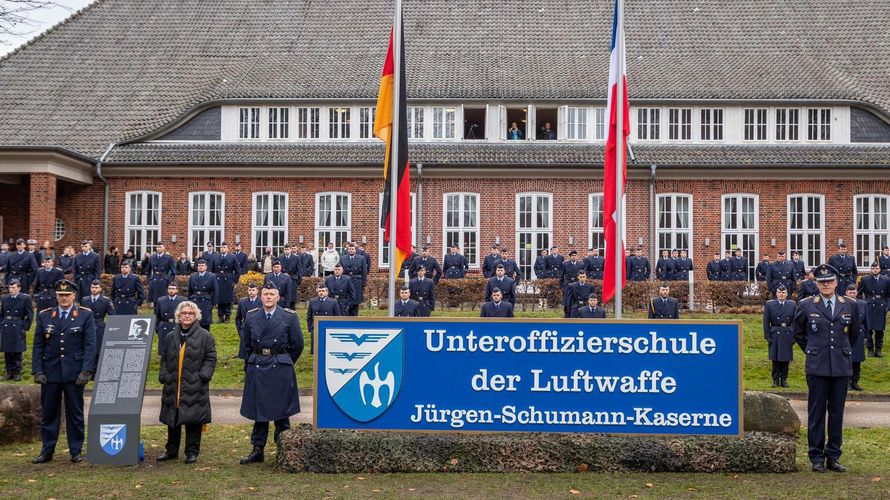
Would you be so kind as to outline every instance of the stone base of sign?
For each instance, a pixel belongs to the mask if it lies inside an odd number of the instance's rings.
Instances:
[[[615,436],[580,433],[420,433],[353,431],[316,431],[306,424],[284,434],[279,444],[278,468],[289,472],[348,473],[441,472],[563,472],[586,471],[609,472],[763,472],[784,473],[796,471],[796,435],[801,422],[783,397],[759,393],[745,393],[745,437],[693,437]],[[749,422],[749,410],[755,410]]]
[[[40,395],[40,387],[32,384],[25,385],[19,384],[0,384],[0,445],[15,443],[31,442],[39,437],[41,414],[42,409]]]

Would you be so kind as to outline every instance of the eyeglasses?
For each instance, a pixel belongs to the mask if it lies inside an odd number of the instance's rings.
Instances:
[[[181,317],[182,315],[195,316],[196,314],[195,312],[189,311],[181,311],[180,313]]]

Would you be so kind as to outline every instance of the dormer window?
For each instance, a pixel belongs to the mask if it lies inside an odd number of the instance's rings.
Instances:
[[[239,139],[260,139],[260,107],[243,107],[239,109]]]
[[[269,139],[278,139],[285,140],[289,138],[289,108],[285,107],[272,107],[268,109],[269,125]]]
[[[297,109],[298,113],[298,139],[318,139],[320,136],[320,108],[316,107],[302,107]]]
[[[329,135],[331,139],[350,139],[350,113],[351,109],[348,107],[333,107],[329,109],[329,118],[330,122]]]

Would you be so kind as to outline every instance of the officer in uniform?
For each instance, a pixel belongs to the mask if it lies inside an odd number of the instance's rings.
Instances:
[[[119,315],[136,315],[138,312],[138,308],[144,300],[144,289],[140,279],[137,275],[131,273],[131,264],[127,261],[121,262],[121,273],[113,278],[112,283],[111,298],[114,305],[114,314]]]
[[[282,266],[280,260],[275,260],[272,265],[272,272],[265,274],[263,288],[265,288],[270,283],[275,283],[275,288],[279,293],[279,307],[285,308],[288,304],[288,298],[290,295],[290,286],[292,282],[291,278],[282,272]]]
[[[282,272],[291,278],[290,286],[288,287],[289,295],[287,303],[289,308],[293,309],[296,305],[298,292],[302,277],[302,259],[297,253],[293,252],[294,246],[287,243],[284,247],[284,254],[279,256],[279,260],[282,265]]]
[[[496,270],[496,275],[489,279],[486,285],[485,296],[485,301],[490,301],[492,296],[493,290],[496,288],[502,291],[502,295],[503,299],[512,305],[515,304],[515,281],[510,278],[505,276],[505,269],[503,264],[499,264]]]
[[[248,295],[240,299],[237,306],[235,322],[236,329],[239,337],[239,349],[238,358],[246,360],[245,353],[241,350],[244,346],[240,343],[243,338],[243,326],[249,311],[259,308],[262,304],[259,295],[259,289],[257,283],[252,281],[247,284],[247,289]]]
[[[219,253],[214,251],[214,241],[209,241],[206,245],[206,251],[202,253],[201,259],[205,261],[207,265],[207,271],[214,274],[217,272],[218,261],[219,257]]]
[[[651,273],[651,267],[647,258],[642,255],[642,248],[638,246],[635,250],[635,255],[628,260],[629,264],[626,270],[628,281],[647,281]]]
[[[94,280],[90,288],[91,292],[89,296],[83,297],[80,301],[80,305],[89,309],[93,312],[94,323],[96,332],[96,366],[98,366],[98,361],[103,343],[105,327],[105,320],[108,315],[114,315],[114,310],[111,299],[102,294],[102,285],[100,280]]]
[[[78,288],[78,297],[83,297],[90,293],[90,288],[93,281],[101,278],[102,269],[102,265],[98,254],[92,251],[92,244],[88,241],[84,241],[81,246],[82,252],[77,254],[74,259],[74,275]]]
[[[666,283],[661,283],[659,287],[659,297],[650,299],[648,306],[648,319],[680,319],[679,312],[679,304],[676,298],[670,297],[670,286]]]
[[[220,243],[220,252],[217,263],[217,270],[215,273],[217,280],[218,294],[217,298],[218,304],[218,318],[221,323],[228,323],[230,319],[232,306],[235,301],[235,294],[234,290],[241,273],[238,262],[234,255],[229,252],[228,244],[225,242]]]
[[[355,245],[351,242],[347,247],[347,254],[341,258],[339,263],[342,267],[344,272],[351,280],[354,290],[354,294],[352,303],[346,313],[349,316],[358,316],[360,307],[363,302],[363,293],[368,273],[367,262],[363,256],[357,254]],[[416,271],[416,267],[421,259],[416,259],[409,272],[413,275]],[[429,252],[426,247],[423,252],[428,256]],[[439,264],[435,264],[437,269]],[[435,263],[435,259],[431,260]]]
[[[56,306],[55,287],[56,283],[64,278],[64,274],[60,268],[53,267],[53,258],[47,255],[43,259],[43,267],[37,271],[34,283],[34,297],[35,297],[38,311],[48,308]]]
[[[23,352],[27,349],[26,332],[30,329],[34,316],[34,311],[31,297],[21,292],[21,285],[18,279],[13,278],[8,281],[9,294],[3,297],[0,303],[0,349],[4,354],[6,373],[5,380],[21,381],[21,377]]]
[[[661,281],[667,281],[673,278],[675,271],[675,261],[669,256],[669,250],[663,249],[659,258],[656,264],[656,278]]]
[[[867,321],[867,305],[865,301],[857,299],[857,291],[855,285],[849,285],[845,295],[850,301],[855,303],[860,326],[859,331],[859,335],[855,342],[851,344],[852,352],[851,360],[852,362],[852,375],[849,382],[849,389],[860,391],[864,390],[859,383],[861,372],[861,363],[866,362],[865,341],[869,327]]]
[[[246,274],[248,270],[247,267],[248,262],[248,258],[247,254],[243,252],[240,243],[235,243],[234,248],[233,254],[237,261],[241,276],[242,275]]]
[[[881,274],[889,278],[890,278],[890,247],[885,245],[882,250],[882,254],[878,257],[880,269]]]
[[[246,418],[255,421],[251,435],[252,452],[240,460],[241,464],[264,462],[264,448],[267,441],[270,422],[274,422],[274,442],[278,443],[281,432],[290,428],[290,417],[300,412],[299,396],[295,374],[295,366],[304,346],[304,341],[297,314],[279,306],[281,299],[273,281],[265,284],[261,294],[262,306],[247,313],[242,332],[241,349],[246,358],[244,387],[240,414]]]
[[[64,396],[66,428],[68,447],[72,463],[83,462],[82,451],[84,436],[84,424],[83,401],[84,387],[89,381],[95,369],[96,351],[97,347],[93,313],[89,309],[73,305],[77,286],[72,281],[62,280],[56,286],[58,306],[38,313],[32,356],[32,371],[35,382],[41,385],[42,416],[41,421],[41,453],[31,462],[35,464],[45,463],[52,460],[59,434],[62,402]]]
[[[570,284],[577,281],[579,272],[583,270],[584,266],[582,262],[578,261],[577,256],[577,251],[571,250],[569,253],[569,260],[563,262],[559,270],[560,285],[564,294]]]
[[[792,251],[792,263],[794,270],[795,274],[794,278],[796,281],[804,279],[806,272],[806,267],[804,262],[800,258],[800,254],[796,251]]]
[[[411,292],[409,286],[402,286],[400,290],[400,299],[394,304],[394,317],[420,317],[420,303],[410,298]]]
[[[732,273],[732,262],[731,253],[728,249],[724,254],[724,257],[721,261],[720,271],[721,281],[730,281]]]
[[[785,252],[781,250],[777,253],[777,261],[769,265],[766,276],[768,288],[774,297],[777,289],[779,285],[784,285],[789,295],[793,294],[796,288],[795,270],[793,264],[785,259]]]
[[[559,253],[559,246],[553,246],[550,251],[547,262],[548,262],[548,271],[551,278],[556,278],[560,279],[562,285],[562,268],[565,260],[564,256]]]
[[[494,276],[496,269],[496,261],[500,260],[500,254],[497,244],[491,246],[490,254],[485,256],[483,260],[482,271],[484,277],[487,278]],[[548,271],[549,269],[549,258],[548,260]]]
[[[427,244],[422,248],[422,253],[420,257],[414,259],[410,273],[412,277],[417,277],[418,273],[419,267],[424,267],[426,270],[426,278],[432,280],[434,284],[438,283],[442,274],[442,270],[435,258],[431,256],[431,249]]]
[[[764,254],[761,261],[757,265],[755,268],[755,273],[756,281],[761,282],[766,282],[769,266],[771,265],[770,260],[770,254]]]
[[[549,251],[546,249],[542,249],[539,256],[536,259],[533,266],[535,278],[538,279],[546,279],[551,278],[549,271]]]
[[[573,318],[594,319],[603,319],[607,317],[605,311],[598,303],[598,298],[596,293],[592,293],[588,296],[587,305],[574,310],[573,309],[572,316]]]
[[[712,261],[708,262],[706,270],[709,281],[722,281],[721,272],[721,262],[719,252],[714,252]]]
[[[417,277],[409,281],[410,295],[412,299],[417,301],[419,305],[419,311],[418,315],[422,317],[429,317],[435,308],[436,297],[435,294],[435,285],[433,281],[425,277],[427,269],[421,266],[417,270]]]
[[[176,263],[174,259],[165,252],[165,243],[159,242],[156,247],[156,252],[149,257],[147,267],[143,271],[148,277],[148,282],[149,288],[148,299],[150,303],[154,304],[158,298],[164,297],[167,292],[167,287],[170,282],[174,281],[176,274]]]
[[[584,265],[586,273],[588,279],[595,280],[602,280],[604,276],[604,270],[605,262],[603,257],[601,256],[598,248],[590,248],[588,251],[588,255],[584,260]]]
[[[338,304],[341,314],[347,315],[353,303],[353,299],[355,292],[351,279],[343,274],[343,266],[338,262],[334,267],[334,274],[325,278],[324,283],[328,290],[330,295]]]
[[[419,256],[416,250],[417,249],[416,245],[411,245],[411,252],[407,258],[403,262],[401,267],[399,271],[399,276],[406,279],[410,279],[414,277],[410,273],[411,268],[415,259]]]
[[[33,255],[25,250],[25,241],[21,238],[16,241],[16,251],[10,254],[8,258],[6,281],[13,279],[18,280],[23,291],[29,291],[33,278],[38,269],[38,265]]]
[[[735,254],[731,260],[730,264],[731,268],[730,273],[730,281],[746,281],[748,278],[748,260],[742,255],[742,251],[740,248],[736,248],[734,252]]]
[[[763,317],[763,333],[769,347],[769,358],[772,363],[772,387],[789,387],[787,383],[789,364],[793,359],[794,338],[792,334],[792,325],[797,305],[794,301],[787,299],[789,294],[787,288],[784,284],[779,284],[776,290],[776,299],[767,301],[764,306]]]
[[[866,312],[868,329],[865,341],[870,355],[874,357],[882,357],[882,351],[888,306],[890,302],[890,278],[881,274],[879,264],[876,260],[870,267],[870,274],[859,279],[858,294],[866,303]]]
[[[214,274],[207,270],[208,266],[207,262],[203,259],[198,259],[196,265],[198,270],[189,276],[188,295],[189,300],[197,304],[201,312],[200,326],[209,332],[213,321],[212,315],[213,309],[217,302],[217,280]]]
[[[154,303],[154,308],[156,320],[155,330],[158,338],[158,353],[161,358],[166,352],[166,336],[176,329],[175,312],[179,304],[187,300],[178,294],[179,290],[176,282],[170,282],[167,286],[166,294],[156,299]]]
[[[819,294],[819,290],[814,277],[814,270],[811,269],[807,274],[807,279],[800,282],[800,287],[797,293],[797,301],[799,302],[805,298],[809,297],[813,297]]]
[[[858,269],[855,257],[848,255],[846,243],[840,243],[838,246],[838,253],[829,258],[828,265],[832,266],[836,271],[837,275],[837,294],[844,294],[847,288],[851,284],[855,284],[858,276]]]
[[[317,297],[310,300],[307,309],[307,326],[310,333],[311,342],[310,345],[310,352],[314,354],[314,321],[316,317],[328,317],[339,316],[342,314],[337,301],[328,297],[328,289],[324,283],[320,283],[316,288],[317,293]]]
[[[841,452],[844,408],[850,378],[852,374],[852,346],[859,335],[858,311],[851,301],[835,293],[838,273],[833,266],[822,264],[814,271],[820,294],[799,302],[793,322],[793,331],[796,342],[806,354],[805,372],[808,386],[808,453],[814,472],[826,472],[826,458],[828,469],[839,472],[846,470],[839,462]],[[825,438],[826,411],[828,415],[828,443]]]
[[[505,271],[505,276],[509,277],[518,282],[520,278],[521,274],[520,268],[515,260],[509,258],[509,251],[505,248],[501,248],[501,259],[499,263],[504,265]]]
[[[444,264],[444,278],[449,279],[459,279],[464,278],[469,269],[467,259],[463,254],[459,253],[459,249],[458,245],[453,245],[450,250],[449,254],[445,256],[443,260]]]
[[[491,301],[485,303],[481,306],[480,313],[480,317],[505,318],[513,318],[514,314],[513,305],[503,299],[503,295],[500,289],[496,288],[491,292]]]
[[[575,317],[574,314],[576,310],[584,307],[591,295],[596,295],[596,288],[594,284],[587,282],[586,272],[582,269],[578,274],[578,281],[569,285],[566,290],[564,298],[564,317],[567,318]]]

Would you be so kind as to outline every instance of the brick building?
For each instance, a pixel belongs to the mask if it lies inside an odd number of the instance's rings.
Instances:
[[[163,239],[173,254],[192,254],[207,241],[237,241],[252,251],[290,241],[317,245],[349,239],[365,242],[377,269],[385,268],[379,226],[383,146],[371,136],[376,94],[391,18],[390,1],[354,0],[322,4],[308,1],[188,0],[158,2],[100,0],[0,61],[0,238],[31,237],[60,246],[91,238],[101,247],[133,248],[139,255]],[[672,1],[627,3],[628,70],[631,117],[627,242],[642,245],[650,256],[662,248],[688,248],[700,276],[712,253],[741,246],[753,268],[760,253],[799,249],[808,265],[825,260],[843,239],[864,266],[890,237],[890,47],[884,42],[890,18],[885,2],[790,1],[768,7],[755,0],[686,2]],[[580,250],[602,245],[602,163],[612,1],[520,2],[405,1],[410,143],[416,239],[442,255],[445,244],[458,241],[476,268],[492,243],[504,245],[517,256],[527,278],[538,249],[556,244]],[[507,140],[507,131],[515,121],[522,139]],[[542,130],[548,122],[556,137],[550,141]]]

